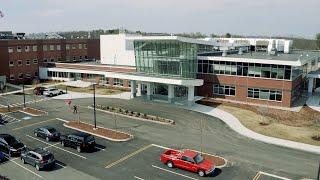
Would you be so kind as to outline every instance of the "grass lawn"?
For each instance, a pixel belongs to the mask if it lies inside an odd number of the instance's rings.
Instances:
[[[125,90],[113,88],[101,86],[97,86],[96,89],[96,94],[105,95],[119,94],[120,93],[125,91]],[[93,93],[93,89],[90,85],[90,87],[83,88],[71,87],[68,86],[67,90],[70,91],[74,92],[89,93]],[[65,91],[66,90],[66,86],[64,85],[57,85],[56,88],[61,89]]]
[[[248,128],[258,133],[269,136],[290,140],[320,146],[320,141],[313,140],[312,136],[320,135],[320,113],[306,106],[301,109],[300,112],[293,112],[282,110],[273,109],[261,108],[254,106],[239,104],[224,102],[210,101],[204,100],[198,103],[211,106],[216,107],[230,113],[240,120],[241,123]]]

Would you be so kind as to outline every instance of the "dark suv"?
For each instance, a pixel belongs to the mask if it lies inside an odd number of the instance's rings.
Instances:
[[[52,127],[47,126],[45,127],[41,127],[34,130],[34,134],[36,137],[40,137],[46,139],[46,141],[48,141],[59,140],[60,138],[60,134],[56,129]]]
[[[36,148],[36,149],[28,151],[25,151],[25,152],[21,154],[21,159],[24,164],[29,164],[35,167],[38,171],[42,169],[54,167],[55,165],[55,160],[53,154],[48,151],[41,148]]]
[[[68,146],[72,147],[77,149],[78,152],[82,152],[84,149],[89,150],[87,149],[91,149],[95,147],[95,140],[94,136],[91,135],[86,133],[81,132],[77,132],[66,136],[61,136],[61,144],[63,147]]]
[[[14,137],[8,134],[0,134],[0,151],[7,155],[8,156],[20,156],[21,152],[25,150],[25,145],[19,141]]]

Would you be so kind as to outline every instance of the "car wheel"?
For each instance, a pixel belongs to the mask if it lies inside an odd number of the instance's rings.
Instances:
[[[49,142],[50,141],[49,137],[46,137],[46,141]]]
[[[168,161],[167,164],[167,165],[169,168],[173,168],[173,165],[172,161]]]
[[[63,147],[65,147],[65,145],[63,141],[61,141],[62,148]]]
[[[61,92],[60,90],[59,95],[63,94],[62,90]]]
[[[37,171],[40,171],[40,168],[38,164],[37,163],[35,167]]]
[[[37,137],[38,137],[38,135],[35,131],[34,135]]]
[[[205,176],[205,172],[203,170],[199,170],[198,173],[198,174],[200,177],[204,177]]]
[[[22,157],[21,159],[23,164],[25,164],[25,161]]]
[[[77,152],[81,153],[79,152],[81,152],[81,147],[79,146],[77,146]]]
[[[51,92],[50,97],[53,97],[53,94]]]

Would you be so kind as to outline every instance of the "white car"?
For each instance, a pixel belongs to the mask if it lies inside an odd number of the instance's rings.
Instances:
[[[43,95],[52,97],[53,96],[59,95],[64,93],[62,92],[64,91],[54,88],[50,88],[46,90],[43,92]]]

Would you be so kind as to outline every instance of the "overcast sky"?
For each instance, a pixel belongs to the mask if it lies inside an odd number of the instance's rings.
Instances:
[[[109,29],[122,27],[131,30],[139,30],[149,32],[167,32],[171,33],[190,32],[200,32],[208,34],[224,34],[228,32],[235,34],[248,35],[264,35],[268,36],[275,35],[292,35],[313,38],[317,32],[320,32],[320,0],[0,0],[0,11],[4,12],[4,17],[0,19],[0,30],[11,30],[15,32],[42,32],[101,29]]]

